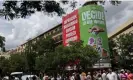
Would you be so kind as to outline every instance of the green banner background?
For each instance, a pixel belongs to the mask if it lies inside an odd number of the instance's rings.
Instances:
[[[86,45],[87,44],[92,46],[97,49],[101,57],[107,57],[109,55],[109,51],[108,40],[106,26],[104,11],[104,8],[102,6],[94,5],[90,5],[83,7],[78,10],[79,15],[80,31],[80,39],[84,41],[84,45]]]

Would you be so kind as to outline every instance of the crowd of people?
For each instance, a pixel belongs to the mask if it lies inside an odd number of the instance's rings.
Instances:
[[[86,72],[88,73],[83,72],[79,74],[80,73],[75,72],[71,74],[64,76],[59,75],[61,74],[57,74],[57,76],[55,77],[46,75],[45,73],[44,76],[42,79],[43,80],[133,80],[133,72],[132,74],[130,70],[125,70],[123,69],[118,71],[114,71],[111,69],[107,69],[109,70],[104,70],[94,71],[93,73],[91,72]]]

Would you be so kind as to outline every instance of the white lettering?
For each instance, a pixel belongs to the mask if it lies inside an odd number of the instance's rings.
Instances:
[[[71,32],[67,34],[66,33],[66,38],[76,35],[76,31],[73,31]]]
[[[72,36],[74,37],[71,37],[67,39],[66,40],[65,42],[66,44],[70,42],[70,41],[74,41],[77,40],[78,37],[76,36]]]
[[[66,29],[66,33],[71,32],[69,31],[75,30],[75,26],[73,26],[71,27]]]
[[[73,16],[69,18],[64,21],[64,24],[66,24],[72,21],[78,17],[75,15],[73,15]]]
[[[89,11],[86,11],[82,13],[82,21],[84,21],[90,19],[95,19],[104,20],[105,18],[104,19],[105,15],[104,17],[104,12],[93,10]]]
[[[77,23],[78,22],[77,19],[73,21],[65,25],[64,24],[64,29],[65,29]]]

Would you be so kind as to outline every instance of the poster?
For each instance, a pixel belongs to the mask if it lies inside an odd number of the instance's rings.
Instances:
[[[90,5],[83,7],[78,10],[79,17],[80,31],[80,39],[84,41],[84,45],[86,45],[86,44],[91,46],[95,48],[99,53],[101,57],[107,57],[109,52],[108,41],[106,26],[104,11],[104,8],[102,6],[94,5]]]
[[[108,40],[106,26],[104,11],[104,8],[102,6],[98,5],[90,5],[82,7],[77,10],[76,10],[73,12],[63,17],[62,26],[63,33],[62,38],[63,36],[63,42],[64,46],[68,46],[70,41],[77,41],[81,40],[84,41],[84,45],[89,45],[95,48],[99,53],[101,57],[105,57],[109,56],[109,51]]]
[[[70,44],[68,43],[72,41],[76,41],[80,40],[79,24],[79,19],[77,18],[79,18],[78,14],[78,10],[75,10],[75,11],[71,13],[66,16],[63,17],[62,26],[63,36],[62,34],[63,40],[63,42],[64,46],[68,46]]]

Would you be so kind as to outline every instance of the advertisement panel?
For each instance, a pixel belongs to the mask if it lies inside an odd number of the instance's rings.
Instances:
[[[89,5],[84,7],[83,7],[78,10],[79,16],[80,32],[80,39],[83,40],[85,45],[87,44],[90,45],[96,49],[97,49],[100,55],[100,56],[105,57],[107,56],[109,52],[108,41],[106,26],[104,11],[104,8],[102,6],[94,5]]]
[[[64,46],[68,46],[70,44],[67,44],[71,41],[76,41],[80,40],[80,36],[79,27],[79,21],[78,17],[79,19],[78,14],[78,10],[75,10],[75,11],[71,13],[64,17],[63,16],[62,27],[63,33],[62,38],[63,36],[63,42]]]
[[[99,53],[101,57],[107,57],[109,52],[108,40],[106,26],[104,11],[104,8],[102,6],[98,5],[90,5],[82,7],[80,9],[76,10],[73,12],[64,17],[63,16],[62,27],[63,33],[62,38],[63,36],[63,42],[64,46],[70,45],[68,43],[71,41],[77,41],[81,40],[84,41],[84,45],[89,45],[93,47],[97,50],[98,50]]]

